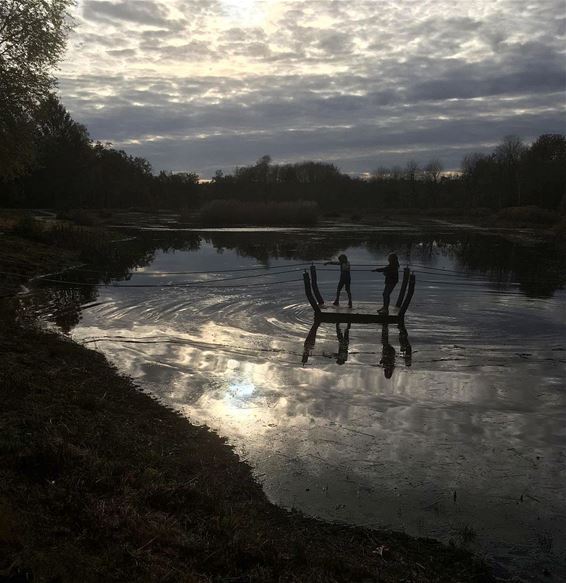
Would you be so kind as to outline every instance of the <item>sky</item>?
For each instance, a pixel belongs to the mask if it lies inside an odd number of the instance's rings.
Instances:
[[[92,137],[148,159],[155,170],[193,171],[208,179],[218,168],[230,173],[234,167],[251,164],[267,153],[277,163],[317,160],[335,163],[344,172],[361,175],[382,166],[403,165],[412,158],[422,164],[439,157],[446,170],[457,170],[466,153],[490,151],[505,135],[516,134],[529,143],[542,133],[566,133],[566,0],[121,0],[79,0],[72,12],[75,24],[65,57],[57,73],[61,99],[77,121],[86,125]]]

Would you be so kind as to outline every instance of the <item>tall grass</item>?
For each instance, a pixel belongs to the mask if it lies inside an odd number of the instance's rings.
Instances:
[[[69,209],[61,211],[57,214],[57,218],[70,221],[77,225],[86,226],[92,226],[96,224],[99,220],[93,212],[83,209]]]
[[[201,208],[200,219],[203,224],[210,226],[245,225],[270,226],[283,225],[294,225],[311,226],[317,223],[319,215],[319,209],[317,203],[310,201],[266,202],[248,202],[233,200],[215,200],[206,204]]]
[[[559,218],[556,212],[552,212],[548,210],[535,206],[524,206],[520,207],[508,207],[501,210],[497,213],[497,219],[506,222],[510,222],[515,224],[530,225],[553,225],[558,222]]]
[[[93,263],[101,263],[115,259],[115,251],[108,238],[108,234],[101,230],[97,229],[81,227],[69,224],[46,225],[31,216],[26,215],[17,222],[12,229],[13,233],[23,238],[48,245],[78,252],[81,260]]]

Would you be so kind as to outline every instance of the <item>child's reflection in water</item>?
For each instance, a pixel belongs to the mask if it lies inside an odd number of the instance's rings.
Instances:
[[[388,324],[383,324],[381,337],[382,349],[379,365],[383,368],[384,376],[388,379],[392,378],[395,367],[396,353],[395,348],[389,343],[389,328]],[[338,365],[342,365],[347,362],[349,354],[349,336],[351,327],[351,323],[347,324],[344,331],[340,323],[336,323],[336,334],[338,341],[338,352],[334,353],[329,353],[323,352],[323,356],[327,358],[335,358]],[[408,332],[403,322],[398,325],[399,335],[400,354],[403,359],[406,366],[411,366],[412,362],[412,348],[408,336]],[[307,364],[315,345],[317,332],[320,322],[315,322],[309,332],[305,340],[302,361],[303,365]]]
[[[389,379],[392,377],[395,366],[395,361],[396,353],[394,347],[389,342],[389,331],[388,324],[383,324],[382,331],[382,354],[380,362],[383,368],[385,378]]]

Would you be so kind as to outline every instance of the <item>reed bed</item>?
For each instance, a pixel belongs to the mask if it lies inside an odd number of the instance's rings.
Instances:
[[[263,202],[247,202],[235,200],[214,200],[201,207],[200,218],[201,223],[208,226],[244,225],[267,226],[289,226],[293,225],[308,226],[314,225],[318,222],[319,214],[319,206],[313,201]]]

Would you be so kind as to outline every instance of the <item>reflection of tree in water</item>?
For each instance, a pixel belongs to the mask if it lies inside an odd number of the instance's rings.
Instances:
[[[373,254],[377,261],[382,261],[391,251],[396,251],[402,263],[419,263],[425,266],[434,266],[439,256],[450,257],[459,268],[473,276],[473,272],[484,275],[498,288],[506,288],[511,281],[519,282],[521,291],[531,297],[550,297],[556,289],[563,288],[566,281],[566,250],[556,243],[519,244],[502,238],[473,233],[464,234],[446,233],[442,234],[401,232],[377,233],[373,232],[352,234],[344,231],[317,233],[295,231],[287,232],[268,232],[222,233],[206,234],[206,240],[219,250],[230,249],[245,257],[254,257],[258,262],[268,265],[271,259],[280,259],[306,261],[321,261],[334,256],[348,248],[365,248]],[[460,280],[465,286],[465,277]]]
[[[566,283],[566,250],[560,242],[519,243],[498,237],[475,234],[450,234],[437,236],[421,235],[394,236],[368,242],[368,248],[380,258],[384,257],[389,250],[396,250],[402,263],[407,261],[432,267],[438,256],[450,257],[456,263],[456,270],[461,270],[471,275],[475,273],[485,275],[496,288],[507,288],[510,282],[519,282],[521,291],[530,297],[550,298],[557,289],[562,289]],[[460,280],[465,286],[465,277]]]
[[[205,239],[219,250],[230,249],[245,257],[250,257],[267,266],[272,259],[307,261],[321,261],[334,256],[348,248],[365,248],[380,262],[392,250],[397,251],[402,262],[418,263],[425,266],[434,266],[439,255],[450,257],[462,271],[485,275],[497,288],[505,288],[511,280],[518,282],[522,291],[530,297],[549,297],[566,283],[566,255],[558,242],[519,244],[501,238],[475,234],[443,234],[407,232],[357,233],[338,230],[334,232],[280,231],[235,233],[231,232],[207,233]],[[80,306],[96,300],[99,294],[96,284],[130,280],[133,269],[149,265],[154,260],[156,251],[170,252],[175,250],[192,251],[200,249],[201,237],[194,232],[178,231],[153,231],[125,230],[123,240],[111,244],[106,255],[90,262],[88,268],[67,271],[49,278],[74,282],[76,287],[64,283],[61,288],[52,282],[35,281],[42,293],[31,294],[21,300],[23,313],[48,313],[48,319],[67,332],[80,321]],[[464,276],[457,281],[466,286],[466,281]],[[439,278],[432,273],[427,274],[432,279]]]
[[[391,344],[389,338],[389,324],[383,324],[381,335],[381,356],[379,364],[383,369],[384,376],[388,379],[392,378],[395,367],[396,353],[395,349]],[[338,343],[338,348],[337,352],[331,353],[321,353],[325,358],[333,357],[338,365],[344,365],[348,361],[351,323],[347,323],[344,330],[341,323],[336,323],[336,335]],[[398,324],[400,352],[400,354],[408,368],[412,363],[412,349],[405,324],[402,322]],[[321,324],[320,320],[315,320],[304,342],[302,358],[302,364],[306,365],[311,357],[316,344],[316,339],[318,330]]]
[[[107,256],[89,264],[88,268],[68,270],[49,276],[49,282],[40,278],[35,281],[37,286],[33,293],[20,297],[19,320],[34,319],[38,313],[55,324],[65,333],[69,333],[72,328],[78,324],[81,318],[81,306],[96,300],[99,294],[97,285],[130,280],[133,269],[146,266],[153,262],[156,251],[170,252],[176,250],[197,250],[201,247],[199,235],[174,232],[160,233],[157,239],[154,234],[145,236],[136,231],[136,236],[127,237],[113,244]],[[56,280],[62,281],[61,285],[56,284]]]
[[[279,259],[308,261],[324,259],[336,255],[338,251],[351,246],[361,246],[366,242],[359,237],[347,236],[332,237],[332,235],[323,234],[317,235],[294,232],[287,233],[279,232],[263,232],[259,233],[247,232],[245,233],[221,233],[207,234],[205,240],[220,251],[227,249],[236,251],[241,257],[250,257],[265,265],[269,265],[270,260]]]
[[[511,280],[519,283],[521,291],[530,297],[550,298],[557,289],[562,289],[566,283],[566,248],[557,241],[525,244],[521,244],[507,240],[482,237],[471,237],[458,243],[457,259],[461,268],[477,271],[488,276],[490,280],[503,286]]]

